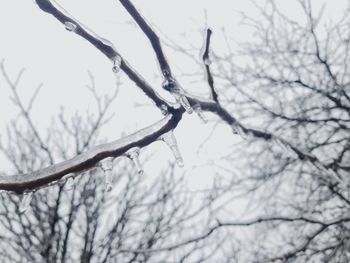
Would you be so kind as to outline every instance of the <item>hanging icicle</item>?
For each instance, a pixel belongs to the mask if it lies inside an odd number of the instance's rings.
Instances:
[[[175,158],[176,162],[179,167],[183,167],[184,165],[183,159],[179,150],[177,142],[172,130],[160,136],[160,139],[166,143],[168,145],[172,152]]]
[[[66,181],[65,183],[65,187],[64,187],[66,191],[69,191],[73,190],[75,183],[75,178],[73,176],[69,176]]]
[[[112,176],[113,164],[113,159],[106,159],[108,160],[104,160],[100,165],[100,167],[104,174],[105,180],[105,190],[106,192],[110,192],[113,188]]]
[[[200,105],[198,104],[196,104],[193,108],[196,113],[203,123],[207,123],[208,121],[208,120],[205,115],[204,115]]]
[[[141,163],[139,159],[140,148],[139,147],[135,147],[130,149],[126,152],[126,156],[132,160],[137,170],[137,171],[140,175],[144,173],[144,171],[142,167]]]
[[[27,211],[30,206],[30,204],[32,200],[33,196],[33,192],[26,192],[24,193],[23,194],[22,199],[19,206],[19,212],[21,213],[25,213]]]

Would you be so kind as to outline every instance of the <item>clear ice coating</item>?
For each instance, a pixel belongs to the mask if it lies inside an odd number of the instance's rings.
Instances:
[[[163,71],[163,76],[164,74],[165,78],[162,84],[163,89],[164,89],[170,92],[174,97],[177,102],[181,104],[181,106],[185,109],[187,113],[191,114],[193,111],[189,102],[187,98],[184,93],[184,91],[179,85],[177,82],[169,73],[165,72],[165,74]]]
[[[105,190],[106,192],[110,192],[113,189],[112,178],[113,160],[106,160],[102,162],[100,166],[104,174],[105,180]]]
[[[113,61],[113,66],[112,70],[115,74],[119,73],[121,69],[121,65],[122,59],[119,55],[116,55]]]
[[[66,30],[71,31],[69,32],[74,32],[76,30],[77,26],[77,25],[71,22],[68,21],[64,23],[65,25]]]
[[[33,196],[33,192],[27,192],[23,193],[22,199],[20,204],[19,207],[19,212],[21,213],[25,213],[28,209],[32,200]]]
[[[161,105],[160,109],[162,113],[164,116],[168,114],[168,107],[164,104],[162,105]]]
[[[201,119],[203,123],[207,123],[208,121],[208,120],[205,115],[204,115],[200,105],[198,104],[196,104],[193,108],[196,113],[200,119]]]
[[[233,133],[237,134],[243,138],[243,139],[247,139],[248,137],[246,133],[241,125],[236,123],[234,123],[230,126],[232,127]]]
[[[209,57],[206,57],[204,60],[204,64],[208,66],[212,64],[212,62]]]
[[[176,160],[176,162],[179,167],[183,167],[184,165],[183,159],[179,150],[177,142],[172,130],[160,136],[160,139],[166,143],[170,148]]]
[[[74,188],[75,182],[75,180],[73,176],[71,176],[67,178],[65,185],[65,189],[66,191],[70,191]]]
[[[143,168],[142,167],[141,163],[139,159],[140,148],[139,147],[135,147],[130,149],[126,152],[126,156],[130,158],[133,162],[139,174],[143,174],[144,172]]]

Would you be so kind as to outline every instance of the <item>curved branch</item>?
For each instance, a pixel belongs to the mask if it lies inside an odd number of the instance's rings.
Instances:
[[[169,115],[154,124],[124,138],[108,143],[96,146],[85,152],[76,156],[69,160],[32,172],[25,174],[21,174],[10,176],[0,176],[0,189],[22,193],[26,191],[32,191],[47,186],[51,183],[56,182],[64,176],[71,173],[80,173],[95,166],[99,162],[104,159],[110,157],[117,157],[122,155],[129,149],[135,147],[143,147],[152,143],[162,134],[176,127],[181,118],[181,114]]]

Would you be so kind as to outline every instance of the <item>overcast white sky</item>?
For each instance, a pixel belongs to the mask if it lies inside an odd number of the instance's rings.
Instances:
[[[89,83],[87,71],[91,71],[95,77],[98,90],[102,94],[112,94],[115,87],[116,78],[111,69],[112,65],[108,59],[86,41],[64,29],[64,26],[51,16],[40,10],[33,1],[13,0],[0,0],[0,59],[5,59],[5,64],[11,76],[15,77],[20,68],[25,67],[26,71],[18,91],[26,101],[41,81],[44,85],[33,110],[33,119],[44,134],[50,119],[57,113],[61,104],[70,112],[77,110],[84,111],[88,106],[93,109],[91,97],[84,86]],[[155,26],[156,31],[161,32],[179,44],[196,47],[192,55],[199,56],[203,38],[200,31],[207,23],[214,31],[212,48],[218,53],[226,51],[222,33],[223,27],[234,41],[249,40],[250,32],[240,24],[239,11],[249,16],[257,15],[248,0],[149,0],[145,1],[135,0],[134,4],[148,21]],[[160,87],[159,69],[148,41],[132,20],[118,0],[62,0],[57,2],[76,18],[99,35],[111,41],[122,55],[161,93],[166,96]],[[175,132],[184,158],[187,169],[199,165],[211,159],[218,159],[230,149],[235,140],[229,128],[224,125],[215,132],[210,143],[197,155],[198,146],[210,133],[212,125],[204,125],[194,116],[187,116]],[[119,96],[113,105],[115,117],[108,127],[102,133],[111,140],[119,138],[122,132],[131,133],[159,119],[162,115],[139,90],[121,74],[123,84],[120,88]],[[0,113],[0,134],[4,133],[8,121],[19,113],[9,101],[10,91],[0,75]],[[198,71],[198,66],[184,56],[166,47],[165,52],[175,72],[192,73]],[[202,93],[207,88],[205,82],[180,78],[181,83],[189,92]],[[344,1],[327,1],[326,15],[331,17],[340,15]],[[161,162],[173,158],[161,147],[151,162],[146,165],[150,167],[156,166]],[[297,11],[295,1],[285,0],[282,8],[293,17],[299,17],[301,13]],[[192,180],[201,181],[203,168],[190,173]],[[135,108],[135,103],[144,104],[143,108]]]

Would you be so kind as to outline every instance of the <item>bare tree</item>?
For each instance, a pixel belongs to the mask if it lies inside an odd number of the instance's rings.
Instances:
[[[200,116],[202,111],[212,112],[223,122],[232,127],[233,133],[245,139],[240,148],[227,157],[228,162],[239,158],[241,164],[240,175],[235,175],[228,185],[233,189],[240,189],[251,202],[255,212],[253,218],[220,218],[210,211],[207,223],[184,238],[182,233],[193,229],[194,220],[188,229],[187,220],[179,219],[172,231],[178,231],[174,236],[166,230],[171,224],[168,220],[178,218],[171,212],[159,218],[147,218],[147,209],[157,209],[157,205],[165,207],[167,194],[158,203],[150,202],[143,214],[155,230],[148,240],[146,235],[131,231],[129,237],[118,243],[119,232],[124,230],[125,217],[106,237],[107,246],[94,247],[94,243],[88,237],[80,257],[84,261],[94,250],[98,261],[118,260],[129,261],[147,261],[152,256],[162,263],[171,251],[175,262],[188,260],[205,261],[219,247],[230,261],[274,262],[279,261],[322,261],[345,262],[349,260],[349,148],[349,112],[350,104],[347,60],[349,39],[347,33],[349,23],[347,14],[325,31],[320,32],[321,14],[316,15],[312,12],[310,1],[299,1],[307,22],[294,21],[278,9],[273,1],[266,1],[266,6],[260,8],[262,19],[246,19],[257,33],[256,42],[243,45],[243,51],[238,55],[244,57],[243,63],[235,63],[234,53],[224,57],[215,54],[216,67],[212,69],[209,50],[212,31],[207,28],[202,59],[209,88],[209,98],[199,98],[186,92],[173,74],[164,54],[158,37],[129,0],[119,0],[151,43],[159,64],[163,78],[163,88],[175,97],[175,103],[166,101],[135,71],[110,42],[100,37],[86,28],[56,3],[49,0],[35,0],[39,8],[54,17],[68,29],[89,42],[111,61],[114,72],[122,71],[136,84],[164,115],[158,122],[120,140],[92,147],[90,141],[83,143],[85,135],[74,133],[74,125],[80,125],[79,121],[72,126],[75,142],[79,146],[75,158],[69,159],[63,154],[65,161],[56,163],[47,145],[39,136],[29,118],[27,109],[15,98],[30,128],[35,147],[45,157],[32,158],[19,158],[15,151],[7,150],[8,156],[15,164],[18,175],[0,177],[0,189],[24,194],[23,203],[35,191],[43,187],[47,189],[42,198],[46,197],[49,192],[62,187],[61,180],[75,176],[83,188],[91,189],[91,180],[98,180],[94,168],[101,166],[105,177],[109,177],[110,166],[107,161],[127,154],[132,160],[138,150],[160,139],[166,142],[172,150],[178,164],[182,166],[182,159],[172,132],[181,122],[183,114],[195,112]],[[191,212],[186,210],[185,202],[178,205],[178,195],[169,195],[174,197],[170,202],[173,211],[186,211],[187,215],[182,214],[182,218],[195,218],[205,208],[211,207],[208,203]],[[74,193],[70,198],[70,217],[76,216],[79,210],[74,205],[91,208],[96,206],[90,201],[74,203]],[[31,144],[21,142],[25,139],[14,125],[12,145],[28,145],[22,151],[33,151]],[[85,227],[85,237],[94,236],[97,223],[89,211],[89,218]],[[235,235],[245,227],[252,227],[257,232],[252,240]],[[147,200],[136,191],[139,181],[129,176],[130,183],[135,184],[128,193],[140,201]],[[228,188],[220,187],[210,190],[209,200],[214,200]],[[157,222],[168,222],[163,225],[166,237],[159,238]],[[100,193],[93,194],[103,204],[106,199]],[[64,254],[60,248],[55,250],[50,247],[58,255]],[[219,238],[204,250],[212,238]],[[68,133],[72,128],[61,121]],[[123,191],[129,189],[127,185],[118,196],[123,198]],[[136,240],[140,240],[137,246],[129,244]],[[72,235],[79,236],[79,231],[72,231]],[[40,198],[36,193],[34,201],[38,202]],[[223,89],[231,91],[222,96]],[[150,229],[146,222],[141,227]],[[11,226],[12,231],[17,231],[17,226]],[[133,230],[134,218],[129,226]],[[8,224],[23,219],[13,219]],[[9,84],[15,88],[15,84],[9,80]],[[81,189],[77,197],[84,195]],[[14,199],[14,207],[19,206]],[[140,203],[134,205],[139,209]]]
[[[213,74],[221,82],[217,92],[225,91],[226,98],[220,102],[228,106],[242,124],[256,127],[275,138],[280,138],[269,143],[255,140],[248,136],[242,147],[228,156],[228,161],[245,159],[242,169],[242,185],[247,191],[245,196],[258,205],[251,205],[255,209],[256,219],[232,221],[219,223],[217,229],[223,226],[233,226],[240,230],[243,225],[255,230],[254,239],[248,244],[243,242],[243,248],[252,262],[346,262],[350,260],[349,248],[350,162],[350,122],[349,49],[349,7],[334,21],[329,22],[323,15],[325,5],[318,9],[312,7],[313,1],[293,1],[299,5],[300,17],[294,21],[281,7],[275,0],[254,3],[261,15],[254,18],[243,15],[243,24],[247,26],[254,37],[249,43],[239,43],[239,51],[222,56],[222,52],[216,52],[216,67]]]

